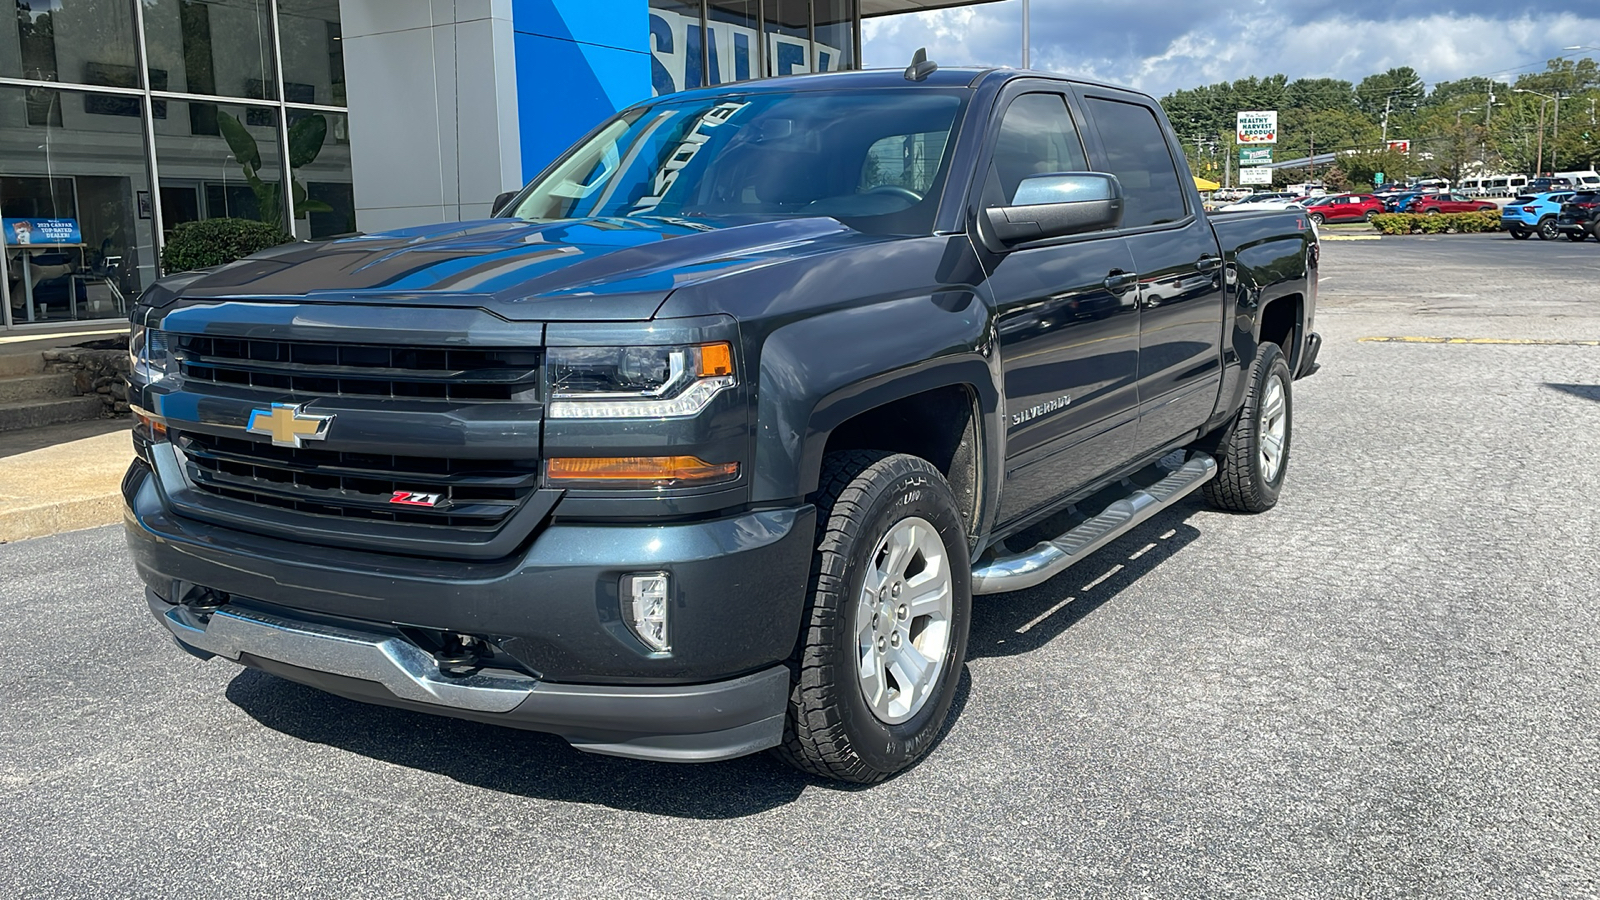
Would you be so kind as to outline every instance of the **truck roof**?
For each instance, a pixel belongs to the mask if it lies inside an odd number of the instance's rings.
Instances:
[[[910,82],[905,77],[903,69],[885,68],[785,76],[696,88],[683,93],[703,91],[724,93],[737,91],[743,93],[830,89],[837,90],[896,87],[974,87],[991,77],[1002,81],[1025,77],[1095,86],[1124,91],[1133,89],[1109,84],[1067,77],[1056,73],[1001,67],[952,67],[937,69],[919,82]]]

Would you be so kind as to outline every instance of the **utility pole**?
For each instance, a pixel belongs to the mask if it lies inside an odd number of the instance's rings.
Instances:
[[[1559,112],[1560,108],[1561,92],[1556,90],[1554,100],[1554,122],[1553,131],[1551,165],[1550,170],[1553,176],[1557,169],[1557,159],[1559,135]]]
[[[1541,105],[1539,114],[1537,147],[1536,151],[1535,166],[1535,177],[1541,174],[1541,168],[1543,163],[1542,146],[1545,107],[1547,101],[1541,99]]]
[[[1022,0],[1022,69],[1031,69],[1030,36],[1030,0]]]
[[[1387,135],[1389,120],[1389,115],[1393,97],[1392,92],[1386,100],[1385,108],[1382,120],[1382,138],[1384,142],[1385,148],[1387,148]]]
[[[1309,171],[1308,182],[1315,182],[1315,139],[1314,132],[1311,132],[1309,140]]]

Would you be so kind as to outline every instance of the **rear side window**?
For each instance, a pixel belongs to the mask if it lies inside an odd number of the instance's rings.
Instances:
[[[1106,158],[1104,167],[1121,181],[1125,198],[1124,228],[1134,228],[1178,221],[1187,214],[1186,194],[1163,132],[1153,112],[1144,106],[1090,97],[1086,104],[1098,127]]]
[[[1017,97],[1007,109],[1001,122],[983,192],[982,201],[985,208],[1011,205],[1021,181],[1029,175],[1084,171],[1089,168],[1080,140],[1063,96],[1055,93],[1030,93]]]

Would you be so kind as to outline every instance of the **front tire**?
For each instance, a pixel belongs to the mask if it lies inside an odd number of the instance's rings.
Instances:
[[[1564,232],[1566,237],[1573,242],[1581,242],[1587,239],[1588,235],[1587,232],[1581,231],[1567,231],[1569,232]]]
[[[1509,231],[1513,238],[1517,240],[1526,240],[1531,237],[1531,232],[1517,229],[1513,229]]]
[[[1262,343],[1250,371],[1250,385],[1243,407],[1222,436],[1216,451],[1218,474],[1204,485],[1204,496],[1214,507],[1230,511],[1256,513],[1267,511],[1277,503],[1288,465],[1292,428],[1292,381],[1287,361],[1277,344]]]
[[[872,451],[849,451],[825,457],[818,496],[818,536],[806,617],[792,666],[794,675],[783,744],[774,752],[797,768],[818,776],[862,784],[875,783],[915,764],[933,745],[943,729],[964,664],[971,614],[970,561],[964,521],[943,475],[929,462],[909,455]]]
[[[1319,213],[1312,213],[1309,217],[1310,221],[1315,225],[1319,226],[1325,223],[1325,217]]]

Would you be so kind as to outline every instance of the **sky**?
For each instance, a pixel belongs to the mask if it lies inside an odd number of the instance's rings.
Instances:
[[[1133,87],[1160,98],[1174,90],[1251,76],[1332,77],[1358,82],[1364,76],[1402,65],[1414,67],[1428,85],[1480,74],[1508,82],[1524,71],[1543,71],[1547,59],[1560,55],[1600,57],[1600,48],[1570,54],[1564,47],[1600,47],[1600,0],[1549,0],[1540,3],[1483,0],[1031,0],[1032,68]],[[1021,65],[1021,0],[1005,0],[962,8],[866,19],[863,34],[863,63],[868,67],[898,67],[907,64],[918,47],[927,47],[931,59],[943,65]]]

